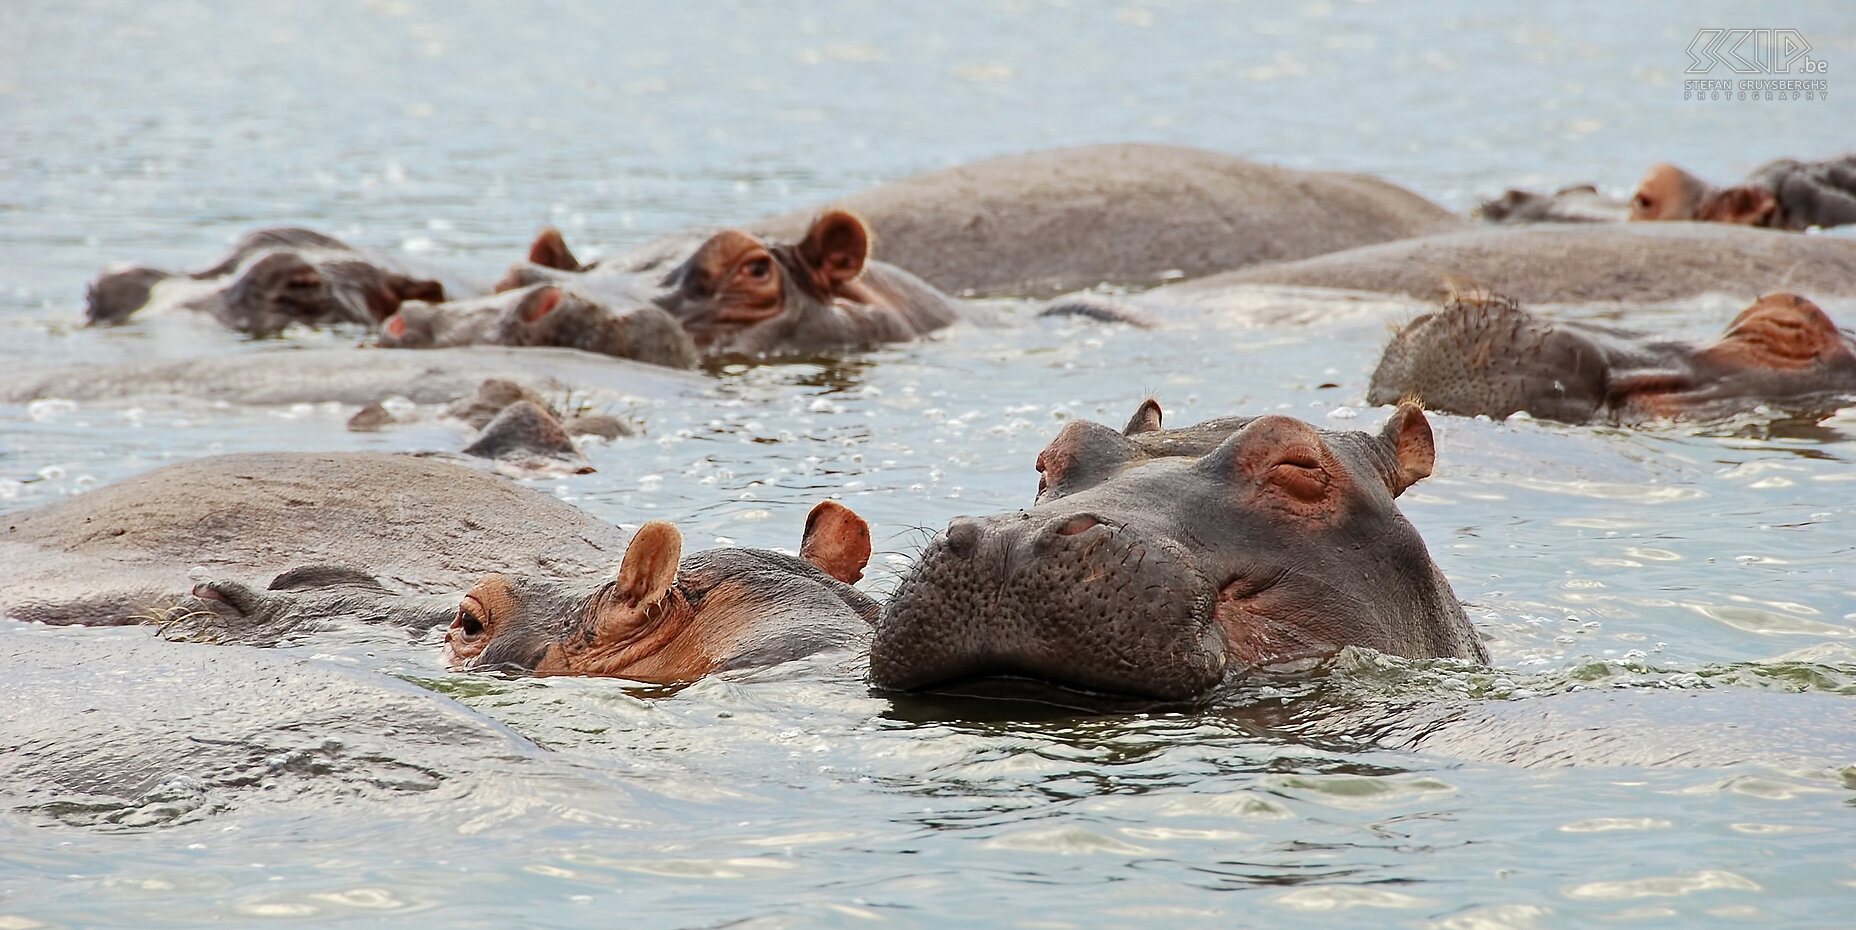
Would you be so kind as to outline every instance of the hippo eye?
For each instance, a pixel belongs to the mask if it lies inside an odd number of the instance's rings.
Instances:
[[[756,280],[764,280],[771,276],[772,270],[772,261],[770,257],[762,256],[746,263],[743,267],[744,273],[749,277]]]
[[[1652,203],[1651,199],[1645,194],[1639,193],[1633,197],[1632,204],[1634,208],[1641,212],[1647,212],[1651,209]]]
[[[1271,467],[1269,474],[1270,481],[1301,500],[1316,501],[1326,496],[1331,479],[1315,457],[1303,455],[1289,455]]]

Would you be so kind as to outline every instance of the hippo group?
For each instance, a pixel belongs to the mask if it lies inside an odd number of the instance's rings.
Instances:
[[[1437,663],[1489,664],[1490,652],[1398,498],[1440,467],[1431,417],[1513,416],[1645,428],[1759,410],[1832,411],[1856,395],[1856,342],[1815,301],[1856,296],[1856,240],[1784,232],[1851,221],[1851,161],[1775,163],[1738,188],[1715,189],[1667,165],[1653,170],[1626,209],[1585,187],[1538,199],[1514,191],[1477,223],[1372,177],[1284,169],[1188,148],[1128,145],[1032,153],[909,178],[805,211],[678,233],[587,263],[556,228],[539,230],[525,255],[487,284],[293,226],[256,230],[198,272],[115,267],[89,287],[89,326],[159,326],[160,315],[199,314],[254,338],[289,340],[298,328],[336,328],[363,345],[277,353],[263,386],[194,362],[18,374],[0,383],[0,397],[18,400],[169,388],[218,401],[359,404],[351,430],[390,425],[382,397],[447,404],[485,431],[464,450],[519,478],[539,459],[557,476],[577,473],[572,425],[541,401],[539,386],[649,383],[658,392],[701,392],[700,368],[849,353],[930,338],[980,314],[973,299],[1004,295],[1044,302],[1044,313],[1175,331],[1196,313],[1224,313],[1234,289],[1286,286],[1391,295],[1429,305],[1389,336],[1363,399],[1385,413],[1374,430],[1335,430],[1260,409],[1167,428],[1157,399],[1144,399],[1122,429],[1076,418],[1062,426],[1025,470],[1040,475],[1035,496],[1013,512],[955,516],[912,558],[885,599],[860,588],[872,555],[872,528],[828,489],[807,513],[795,553],[726,545],[690,553],[674,520],[617,528],[551,496],[438,454],[273,452],[197,457],[73,498],[6,515],[0,545],[15,569],[0,585],[0,614],[59,626],[147,623],[169,638],[272,646],[366,625],[424,643],[451,674],[603,676],[672,685],[842,649],[866,662],[868,684],[886,694],[1002,677],[1076,691],[1202,707],[1262,676],[1309,673],[1348,649]],[[1566,305],[1643,306],[1723,293],[1759,296],[1715,338],[1695,341],[1566,316]]]

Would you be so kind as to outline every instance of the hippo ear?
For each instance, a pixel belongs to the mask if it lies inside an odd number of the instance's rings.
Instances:
[[[1162,411],[1156,399],[1150,397],[1145,399],[1124,428],[1123,434],[1127,436],[1162,430]]]
[[[1721,365],[1782,371],[1808,369],[1843,352],[1844,336],[1824,311],[1809,299],[1790,293],[1766,295],[1736,316],[1719,339],[1702,350],[1702,355]]]
[[[617,575],[616,586],[619,593],[640,606],[658,602],[674,582],[680,562],[682,541],[680,532],[667,521],[651,521],[641,527],[628,546]]]
[[[527,323],[535,323],[552,311],[560,304],[563,294],[559,287],[549,286],[540,286],[519,300],[517,309],[521,319]]]
[[[566,271],[580,271],[583,267],[568,248],[561,233],[553,227],[544,227],[537,236],[531,245],[528,256],[528,261],[533,264],[548,268]]]
[[[384,321],[381,328],[383,333],[390,338],[399,339],[404,337],[407,326],[403,312],[396,312]]]
[[[1753,226],[1768,226],[1777,207],[1777,200],[1773,192],[1762,187],[1750,186],[1738,186],[1717,191],[1703,199],[1695,211],[1695,218],[1699,220]]]
[[[446,299],[445,291],[441,282],[434,280],[418,280],[406,278],[395,278],[392,285],[393,290],[400,301],[416,300],[431,303],[443,303]]]
[[[835,501],[826,500],[815,506],[808,516],[800,551],[803,558],[834,578],[847,584],[853,584],[860,580],[871,555],[871,541],[868,524],[850,509]]]
[[[1136,449],[1126,437],[1110,428],[1094,422],[1078,420],[1067,424],[1037,458],[1036,465],[1040,478],[1037,501],[1059,498],[1096,485],[1136,458]]]
[[[1402,402],[1381,430],[1381,438],[1393,451],[1396,465],[1394,473],[1389,476],[1388,488],[1393,496],[1397,497],[1407,488],[1432,474],[1435,456],[1434,437],[1430,426],[1420,406],[1409,401]]]
[[[816,281],[830,291],[858,277],[867,263],[871,236],[867,226],[862,219],[846,211],[834,210],[821,215],[813,224],[804,239],[797,247],[797,253]]]

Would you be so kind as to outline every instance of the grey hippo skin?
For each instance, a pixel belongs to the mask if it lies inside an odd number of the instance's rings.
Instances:
[[[416,266],[382,252],[357,248],[313,230],[285,227],[256,230],[242,238],[225,258],[200,272],[176,273],[140,266],[105,271],[88,289],[86,319],[90,325],[118,325],[143,310],[176,309],[206,313],[229,328],[261,336],[274,334],[293,324],[315,326],[346,323],[372,327],[396,311],[404,300],[438,301],[481,293],[482,286]]]
[[[24,368],[0,374],[0,402],[23,404],[41,398],[93,401],[155,396],[171,396],[254,405],[335,402],[364,406],[400,396],[418,404],[442,404],[473,395],[486,379],[505,379],[536,390],[563,390],[628,398],[658,398],[696,395],[710,386],[700,375],[568,349],[471,346],[425,351],[344,348],[295,350],[240,357],[237,361],[218,356],[170,361],[94,363],[34,369]]]
[[[1694,220],[1793,230],[1856,224],[1856,152],[1813,163],[1786,158],[1759,167],[1742,184],[1721,189],[1667,162],[1653,166],[1637,188],[1630,205],[1630,219],[1641,221]]]
[[[271,453],[220,455],[172,465],[71,498],[0,517],[0,556],[9,569],[0,586],[0,616],[58,624],[118,624],[167,619],[197,585],[192,568],[218,579],[274,580],[268,590],[233,581],[203,583],[201,593],[233,608],[213,636],[229,639],[270,637],[334,613],[310,603],[327,595],[351,607],[366,601],[380,618],[414,628],[446,622],[457,604],[457,595],[488,570],[565,579],[600,571],[623,555],[628,534],[543,493],[458,465],[421,457],[368,453]]]
[[[297,818],[319,809],[366,810],[369,818],[463,825],[507,807],[519,795],[548,796],[572,810],[609,801],[626,806],[624,789],[587,768],[570,764],[448,699],[387,675],[253,649],[172,643],[135,631],[60,630],[0,620],[0,672],[9,698],[0,704],[0,808],[38,823],[110,830],[140,830],[249,813]]]
[[[657,683],[690,682],[717,671],[769,665],[863,641],[880,607],[850,585],[859,580],[870,555],[870,529],[860,517],[836,502],[824,501],[809,514],[798,558],[769,550],[729,547],[683,555],[681,534],[671,524],[657,520],[642,526],[610,579],[570,582],[493,573],[483,578],[465,595],[447,632],[446,660],[455,670],[501,670],[546,675],[614,676]]]
[[[873,258],[907,269],[944,292],[974,296],[1048,296],[1101,283],[1147,286],[1180,276],[1195,277],[1264,262],[1290,260],[1463,226],[1452,212],[1398,186],[1365,175],[1288,169],[1192,147],[1134,143],[1063,148],[995,158],[907,177],[804,210],[747,223],[743,230],[768,240],[795,241],[823,209],[844,209],[865,218],[874,234]],[[687,254],[689,233],[665,238],[609,260],[614,264],[657,268],[667,254]]]
[[[1627,423],[1651,419],[1718,417],[1764,405],[1802,412],[1835,410],[1856,393],[1856,338],[1839,330],[1818,305],[1794,294],[1773,294],[1759,300],[1736,317],[1715,341],[1697,344],[1585,323],[1549,321],[1500,296],[1454,297],[1439,310],[1418,317],[1395,333],[1372,377],[1366,400],[1376,405],[1412,399],[1429,409],[1470,416],[1504,417],[1520,411],[1565,422]]]
[[[1785,290],[1827,297],[1856,296],[1856,238],[1787,235],[1773,231],[1704,223],[1546,224],[1514,228],[1489,227],[1358,248],[1294,262],[1258,266],[1150,292],[1144,297],[1186,304],[1238,285],[1289,285],[1408,295],[1437,302],[1460,290],[1479,288],[1501,293],[1527,304],[1591,302],[1666,302],[1717,292],[1739,297]]]
[[[817,217],[795,240],[769,241],[737,229],[726,229],[688,243],[667,269],[605,262],[583,267],[553,229],[544,230],[531,247],[529,262],[515,266],[498,285],[498,291],[552,283],[595,296],[623,314],[655,310],[667,313],[689,334],[698,349],[707,354],[807,353],[907,341],[948,326],[961,317],[955,301],[905,270],[870,258],[870,233],[862,218],[842,211],[829,211]]]
[[[694,368],[699,356],[694,343],[678,322],[662,309],[642,304],[616,311],[605,302],[564,286],[539,284],[478,298],[436,304],[409,300],[381,324],[376,343],[384,348],[439,348],[471,345],[538,346],[562,347],[677,368]]]
[[[1139,437],[1161,432],[1157,407],[1144,406],[1124,432],[1085,422],[1070,423],[1038,458],[1042,481],[1038,503],[1027,511],[980,518],[958,517],[931,543],[891,597],[871,644],[871,680],[882,689],[918,689],[982,675],[1022,676],[1084,689],[1183,701],[1204,699],[1252,670],[1328,655],[1350,644],[1410,657],[1455,657],[1486,661],[1487,655],[1417,532],[1398,510],[1393,498],[1431,472],[1434,450],[1429,426],[1418,407],[1402,405],[1378,434],[1325,432],[1283,415],[1220,421],[1179,432],[1171,449]]]
[[[1548,195],[1517,189],[1509,189],[1500,196],[1480,203],[1472,213],[1474,217],[1488,223],[1510,225],[1532,223],[1562,222],[1569,223],[1600,222],[1621,222],[1629,219],[1631,206],[1629,201],[1601,194],[1594,185],[1586,184],[1562,188]]]

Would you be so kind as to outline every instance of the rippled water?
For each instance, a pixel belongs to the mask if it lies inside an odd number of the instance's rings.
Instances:
[[[1059,707],[871,695],[847,654],[670,691],[591,680],[510,681],[445,675],[432,642],[331,638],[285,653],[399,676],[459,701],[549,749],[560,771],[512,762],[465,784],[376,804],[333,787],[278,804],[257,788],[218,811],[153,798],[137,826],[36,807],[0,812],[0,927],[204,924],[642,926],[1581,926],[1603,917],[1668,926],[1838,926],[1856,895],[1852,774],[1836,769],[1522,769],[1376,750],[1278,725],[1272,707],[1405,708],[1616,687],[1718,694],[1756,711],[1755,691],[1845,700],[1856,690],[1856,412],[1814,423],[1763,419],[1635,431],[1437,417],[1439,472],[1401,500],[1489,641],[1495,668],[1348,660],[1317,680],[1259,686],[1212,710],[1093,713]],[[195,267],[251,226],[293,222],[484,274],[517,257],[538,225],[558,224],[583,253],[612,252],[671,229],[789,209],[923,169],[1029,148],[1129,138],[1194,144],[1284,164],[1374,172],[1460,210],[1506,186],[1596,181],[1621,190],[1656,159],[1728,180],[1767,158],[1847,148],[1848,101],[1686,106],[1680,99],[1685,47],[1701,26],[1796,27],[1840,69],[1856,44],[1848,14],[1833,3],[1761,6],[1758,23],[1727,3],[1587,9],[1373,4],[824,4],[796,13],[769,5],[433,4],[390,1],[364,4],[25,4],[0,38],[0,347],[8,364],[222,354],[231,365],[290,347],[153,322],[111,332],[78,331],[83,285],[111,259]],[[1194,335],[1035,322],[1009,300],[999,307],[1013,324],[840,359],[718,370],[710,397],[636,401],[645,435],[589,449],[597,474],[538,484],[618,523],[674,518],[690,542],[795,546],[806,507],[838,494],[877,528],[877,593],[950,516],[1022,507],[1034,493],[1034,455],[1068,417],[1122,421],[1144,395],[1159,396],[1171,422],[1280,409],[1331,427],[1377,425],[1359,398],[1388,324],[1419,311],[1406,302],[1266,290],[1253,303],[1319,319],[1295,326],[1223,320]],[[25,508],[195,454],[273,448],[455,448],[463,434],[432,419],[386,434],[348,434],[339,404],[260,409],[139,399],[0,408],[0,510]],[[1738,294],[1632,313],[1632,324],[1700,336],[1745,304]],[[130,637],[141,631],[40,631],[8,626],[0,637]],[[340,346],[351,333],[295,338]],[[1825,302],[1847,324],[1856,304]]]

